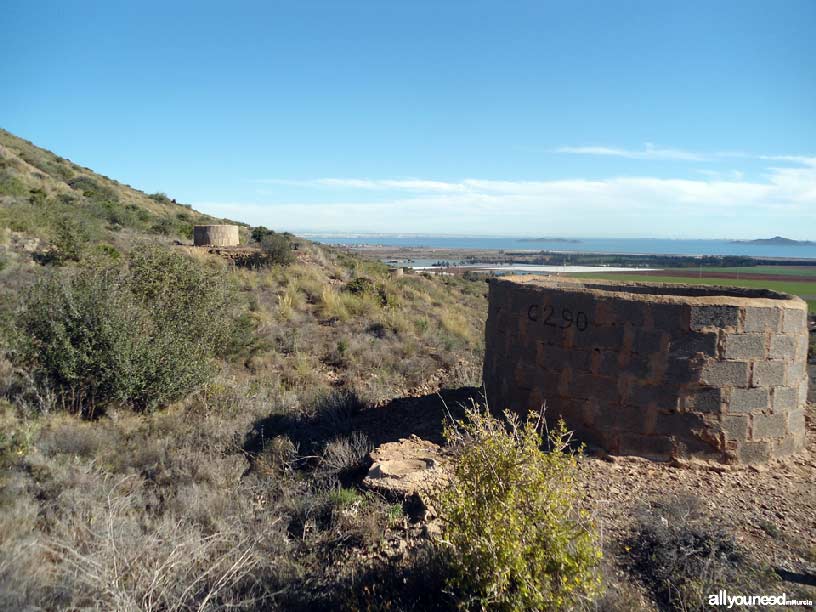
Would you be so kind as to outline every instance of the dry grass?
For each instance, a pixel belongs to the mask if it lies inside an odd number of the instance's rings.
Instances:
[[[253,341],[241,353],[222,365],[222,373],[201,391],[164,410],[141,414],[114,407],[94,421],[34,407],[45,399],[19,393],[19,380],[0,359],[0,391],[15,402],[0,404],[0,456],[6,469],[0,479],[0,608],[205,609],[347,609],[366,567],[361,564],[369,552],[382,545],[384,534],[395,525],[394,509],[382,500],[355,490],[370,446],[367,438],[349,428],[349,414],[365,403],[395,398],[459,361],[480,362],[479,332],[485,285],[458,280],[447,283],[425,278],[390,279],[380,264],[355,260],[329,250],[306,245],[299,255],[309,261],[284,268],[234,272],[249,303],[255,328]],[[260,444],[251,444],[257,424],[272,418],[286,419],[292,427],[260,436]],[[474,311],[474,317],[443,322],[434,300],[456,301],[455,313]],[[296,435],[306,422],[320,422],[320,442],[309,443]],[[343,288],[357,278],[369,278],[378,291],[354,293]],[[13,307],[17,288],[10,282],[8,308]],[[448,341],[456,342],[457,355],[445,353]],[[0,272],[15,278],[16,264]]]

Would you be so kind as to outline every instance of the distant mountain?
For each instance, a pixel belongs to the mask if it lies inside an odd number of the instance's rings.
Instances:
[[[577,244],[583,241],[576,239],[561,238],[553,237],[541,237],[539,238],[524,238],[517,240],[520,242],[525,242],[534,243],[545,242],[560,243]]]
[[[730,243],[739,244],[751,244],[758,245],[781,246],[809,246],[816,245],[816,242],[812,241],[800,241],[779,236],[771,238],[748,240],[734,240]]]

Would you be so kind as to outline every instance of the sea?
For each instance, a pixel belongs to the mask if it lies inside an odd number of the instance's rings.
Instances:
[[[321,243],[339,245],[377,245],[397,247],[419,247],[445,249],[472,249],[526,251],[534,252],[543,250],[557,252],[703,256],[701,255],[735,255],[763,258],[816,259],[816,244],[754,244],[722,239],[594,238],[539,240],[534,238],[510,237],[382,234],[312,234],[304,233],[304,237]]]

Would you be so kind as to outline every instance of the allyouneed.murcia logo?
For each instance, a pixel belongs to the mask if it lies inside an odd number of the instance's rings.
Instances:
[[[810,600],[799,600],[789,599],[785,593],[774,595],[729,595],[726,590],[721,590],[714,594],[708,595],[708,605],[713,606],[732,608],[735,606],[747,607],[758,606],[804,606],[811,607],[814,603]]]

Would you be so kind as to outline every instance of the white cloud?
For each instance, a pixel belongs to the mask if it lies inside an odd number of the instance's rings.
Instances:
[[[646,160],[693,161],[714,161],[730,159],[748,159],[768,161],[781,161],[805,165],[816,165],[816,158],[798,155],[760,155],[748,153],[741,151],[724,151],[704,152],[692,151],[681,149],[660,147],[648,142],[640,149],[629,149],[617,147],[599,146],[564,146],[553,149],[549,152],[561,154],[616,157],[629,159]]]
[[[645,143],[643,148],[638,150],[603,146],[567,146],[554,149],[554,153],[620,157],[630,159],[687,161],[705,161],[713,158],[711,154],[705,154],[678,149],[658,147],[651,143]]]
[[[468,178],[456,181],[417,179],[320,178],[306,181],[268,180],[262,182],[309,190],[309,196],[299,203],[290,188],[286,201],[242,203],[198,203],[204,211],[278,228],[341,231],[514,234],[558,234],[576,236],[630,235],[720,237],[752,237],[778,234],[798,238],[816,238],[816,157],[782,156],[767,158],[792,165],[767,168],[765,174],[748,181],[739,171],[704,174],[702,178],[661,178],[645,176],[627,176],[598,179],[520,181]],[[319,194],[327,190],[332,197],[321,200]]]

